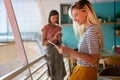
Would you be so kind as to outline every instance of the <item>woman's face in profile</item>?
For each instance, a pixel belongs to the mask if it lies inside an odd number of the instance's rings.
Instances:
[[[50,17],[51,23],[54,24],[58,21],[59,18],[58,15],[54,15]]]
[[[73,21],[74,21],[80,25],[84,24],[85,23],[87,19],[86,15],[86,11],[84,11],[80,9],[73,9],[72,11],[72,15]]]

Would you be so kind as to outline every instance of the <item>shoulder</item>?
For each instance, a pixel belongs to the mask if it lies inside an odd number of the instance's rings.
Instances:
[[[47,24],[43,26],[43,28],[47,28],[47,29],[51,28],[50,25],[51,24]]]
[[[87,29],[87,33],[92,33],[90,32],[94,33],[97,33],[98,31],[96,27],[98,26],[96,25],[92,25]]]
[[[45,28],[46,28],[50,26],[51,25],[47,24],[42,27]]]
[[[49,25],[50,24],[47,24],[43,26],[42,31],[44,30],[48,30],[50,28]]]
[[[59,25],[57,25],[57,29],[62,30],[62,27]]]

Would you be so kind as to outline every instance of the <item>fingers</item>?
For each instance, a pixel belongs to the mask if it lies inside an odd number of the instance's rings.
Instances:
[[[56,36],[62,36],[62,32],[60,31],[56,33]]]
[[[55,47],[61,55],[62,54],[63,54],[62,48],[60,46],[56,46],[58,47]]]
[[[62,37],[62,33],[60,31],[58,32],[54,35],[54,40],[58,39]]]
[[[59,49],[59,53],[62,54],[63,54],[62,49]]]

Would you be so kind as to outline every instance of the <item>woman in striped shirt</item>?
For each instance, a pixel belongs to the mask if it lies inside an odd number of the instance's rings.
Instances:
[[[75,68],[74,69],[73,73],[70,78],[70,80],[97,80],[97,74],[98,62],[100,54],[101,49],[104,47],[103,38],[103,34],[98,21],[95,13],[90,2],[87,0],[80,0],[76,2],[70,7],[69,14],[70,12],[70,16],[73,20],[73,22],[74,30],[77,36],[80,36],[78,47],[78,51],[76,51],[66,46],[60,46],[56,47],[58,51],[62,54],[66,53],[70,54],[70,56],[76,59],[77,59],[77,64]]]

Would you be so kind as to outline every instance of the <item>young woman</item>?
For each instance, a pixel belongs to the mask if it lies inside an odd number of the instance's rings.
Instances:
[[[100,54],[101,49],[104,47],[103,38],[103,34],[98,21],[91,4],[88,0],[80,0],[76,2],[70,7],[70,15],[73,20],[74,25],[74,29],[77,36],[80,36],[80,38],[78,46],[78,51],[76,51],[66,46],[60,46],[56,47],[58,51],[62,54],[66,53],[70,54],[73,58],[77,59],[77,64],[75,68],[74,69],[73,73],[70,78],[70,80],[97,80],[97,74],[98,62]]]
[[[46,47],[45,52],[46,50],[46,58],[48,66],[48,70],[50,71],[48,71],[50,78],[51,76],[51,80],[63,80],[65,75],[66,75],[65,69],[64,65],[63,58],[62,54],[59,54],[55,47],[50,43],[48,42],[50,41],[57,45],[61,45],[62,41],[61,40],[62,35],[61,30],[62,30],[60,26],[58,25],[59,23],[59,15],[57,11],[56,10],[52,10],[49,15],[48,22],[48,24],[43,27],[42,32],[42,45]]]

